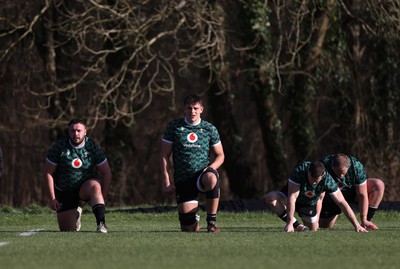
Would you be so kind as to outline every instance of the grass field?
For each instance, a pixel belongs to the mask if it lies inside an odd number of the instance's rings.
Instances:
[[[132,214],[108,210],[107,219],[109,234],[96,234],[94,217],[87,209],[82,218],[82,232],[63,233],[58,231],[55,214],[45,209],[19,210],[3,208],[0,212],[0,269],[28,268],[32,269],[83,268],[87,269],[102,268],[172,268],[176,269],[203,268],[252,268],[332,268],[371,269],[400,268],[400,260],[397,256],[400,250],[400,212],[377,212],[375,219],[376,224],[380,227],[380,231],[372,231],[367,234],[356,233],[345,217],[341,216],[334,230],[321,230],[317,232],[297,233],[282,233],[284,223],[270,213],[255,212],[235,213],[219,212],[218,223],[222,233],[214,234],[207,233],[205,227],[205,212],[199,212],[202,218],[201,223],[204,228],[198,233],[181,233],[178,227],[177,213],[148,214],[144,213]]]

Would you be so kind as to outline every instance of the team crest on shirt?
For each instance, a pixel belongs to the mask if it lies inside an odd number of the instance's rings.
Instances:
[[[198,140],[198,137],[196,133],[190,133],[187,135],[187,139],[189,141],[187,142],[194,143]]]
[[[344,184],[342,182],[338,182],[337,184],[339,188],[339,189],[343,189],[344,188]]]
[[[81,167],[83,163],[82,162],[79,158],[76,158],[72,160],[71,164],[73,168],[79,168]]]
[[[62,151],[61,153],[61,157],[69,156],[70,154],[70,152],[68,148],[66,151]]]
[[[315,195],[312,191],[308,191],[304,193],[306,194],[305,195],[310,198],[314,197]]]

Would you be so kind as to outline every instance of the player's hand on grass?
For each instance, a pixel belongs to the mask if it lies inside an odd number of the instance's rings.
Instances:
[[[360,225],[359,224],[356,228],[356,232],[366,232],[367,233],[368,232],[367,229],[366,229]]]
[[[294,232],[294,229],[293,224],[286,224],[285,228],[284,229],[285,232]]]
[[[379,229],[373,222],[366,220],[362,221],[362,222],[361,226],[367,229],[373,230],[377,230]]]

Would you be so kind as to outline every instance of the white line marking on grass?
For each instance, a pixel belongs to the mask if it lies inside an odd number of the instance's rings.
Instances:
[[[44,229],[32,229],[34,230],[24,231],[26,232],[22,232],[18,235],[23,236],[30,236],[35,234],[41,231],[44,231]]]
[[[8,244],[8,242],[0,242],[0,247],[2,247]]]

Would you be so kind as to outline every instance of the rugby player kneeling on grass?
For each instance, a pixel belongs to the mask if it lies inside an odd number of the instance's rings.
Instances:
[[[162,139],[161,160],[162,186],[164,193],[171,195],[175,193],[177,201],[180,225],[182,231],[189,232],[195,232],[200,230],[199,221],[199,216],[195,215],[198,210],[198,197],[199,193],[204,193],[206,199],[205,204],[207,215],[207,231],[213,233],[220,231],[216,226],[216,216],[218,208],[220,193],[219,175],[217,170],[222,164],[224,160],[224,153],[221,141],[216,127],[210,123],[201,119],[201,114],[203,111],[202,99],[196,95],[189,95],[184,100],[184,118],[174,120],[168,124]],[[172,154],[174,171],[173,184],[170,179],[169,172],[169,163]],[[210,160],[210,149],[214,156],[213,161]]]
[[[72,119],[68,125],[68,136],[57,141],[48,151],[45,164],[44,174],[49,193],[50,207],[57,212],[58,223],[60,231],[79,231],[81,226],[80,218],[82,211],[79,205],[80,201],[89,202],[91,206],[97,222],[97,232],[102,233],[107,233],[105,222],[105,198],[108,192],[111,179],[111,172],[108,161],[103,151],[93,140],[86,136],[86,127],[84,121],[80,119]],[[95,167],[101,174],[101,178],[97,178],[94,173]]]

